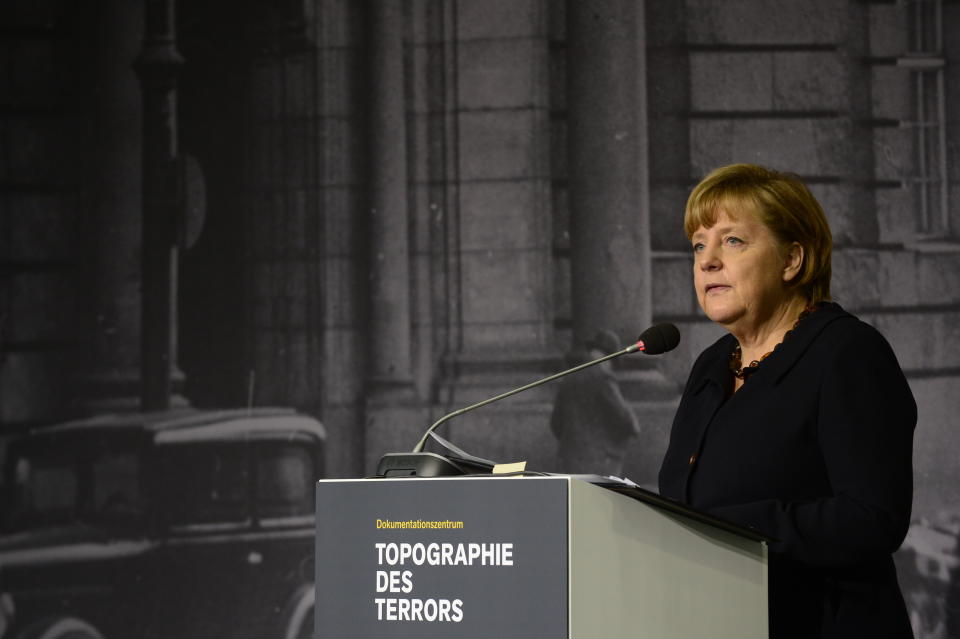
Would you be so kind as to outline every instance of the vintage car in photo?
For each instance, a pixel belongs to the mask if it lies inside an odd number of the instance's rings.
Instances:
[[[314,482],[323,475],[324,427],[315,419],[284,409],[210,411],[185,409],[151,413],[102,416],[38,429],[7,444],[2,507],[0,511],[0,635],[2,639],[255,638],[302,639],[312,634],[314,563]]]

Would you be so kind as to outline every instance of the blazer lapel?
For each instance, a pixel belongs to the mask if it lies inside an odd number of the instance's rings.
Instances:
[[[731,376],[728,357],[734,346],[734,338],[728,334],[710,349],[714,351],[710,355],[698,385],[692,389],[690,399],[691,405],[687,407],[686,415],[689,416],[688,426],[690,430],[689,437],[690,451],[683,454],[691,455],[681,482],[680,490],[686,503],[690,503],[689,486],[690,479],[696,468],[696,460],[701,453],[707,432],[716,414],[725,403]]]

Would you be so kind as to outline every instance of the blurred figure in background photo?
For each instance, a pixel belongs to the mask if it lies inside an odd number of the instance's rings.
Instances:
[[[550,421],[551,429],[559,442],[559,471],[572,474],[593,474],[622,476],[624,460],[631,441],[639,434],[639,424],[633,411],[623,396],[613,370],[613,362],[609,360],[565,377],[558,390]],[[611,331],[603,330],[595,334],[583,347],[571,350],[567,363],[570,367],[596,359],[620,350],[618,337]]]

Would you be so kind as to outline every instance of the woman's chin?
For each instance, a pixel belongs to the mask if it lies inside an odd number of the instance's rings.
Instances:
[[[743,313],[738,309],[732,308],[726,305],[714,304],[709,304],[702,309],[709,320],[721,325],[728,325],[736,321]]]

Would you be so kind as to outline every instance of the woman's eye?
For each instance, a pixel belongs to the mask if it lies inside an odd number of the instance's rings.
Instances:
[[[738,245],[742,243],[742,242],[743,241],[736,237],[732,236],[725,238],[725,242],[730,245]]]
[[[697,253],[703,250],[705,244],[701,243],[693,243],[692,248],[694,253]]]

